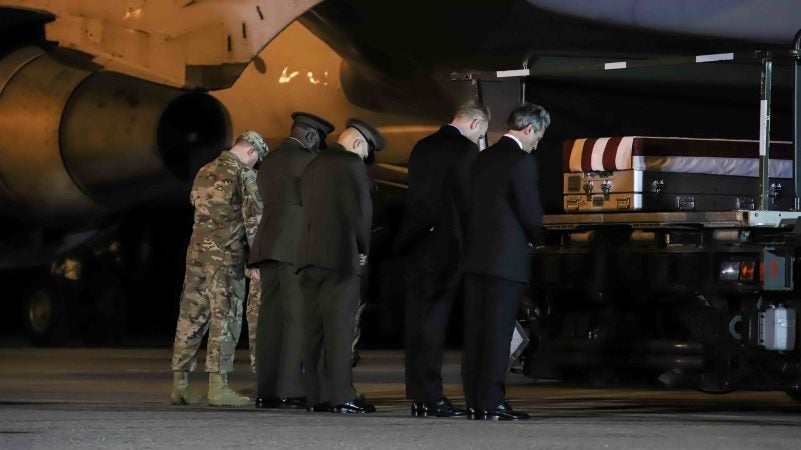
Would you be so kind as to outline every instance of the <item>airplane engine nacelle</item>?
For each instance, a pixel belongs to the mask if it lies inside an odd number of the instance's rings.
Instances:
[[[151,83],[117,73],[99,71],[97,66],[30,47],[21,49],[0,60],[0,214],[17,219],[21,216],[47,223],[67,222],[92,217],[142,201],[186,198],[187,189],[196,171],[231,143],[231,128],[229,113],[220,102],[205,93],[181,90]]]

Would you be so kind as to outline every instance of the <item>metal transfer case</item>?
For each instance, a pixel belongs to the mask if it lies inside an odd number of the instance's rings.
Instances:
[[[755,177],[631,170],[571,173],[565,173],[563,187],[564,198],[563,203],[565,212],[634,211],[709,211],[754,210],[758,206],[759,180]],[[792,178],[772,178],[770,182],[770,209],[788,211],[793,208],[794,192]]]
[[[710,139],[643,137],[634,136],[590,139],[575,139],[563,143],[563,175],[564,211],[570,212],[633,211],[709,211],[754,210],[759,206],[760,187],[758,141]],[[792,181],[791,143],[775,142],[771,144],[775,150],[770,161],[770,180],[769,193],[771,209],[788,211],[793,208],[795,194]]]

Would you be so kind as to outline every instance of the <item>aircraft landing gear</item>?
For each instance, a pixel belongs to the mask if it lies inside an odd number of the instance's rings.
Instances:
[[[73,337],[82,338],[85,344],[94,345],[118,343],[124,334],[127,315],[127,293],[123,279],[119,274],[120,261],[117,257],[119,245],[113,242],[107,246],[95,249],[90,254],[77,257],[65,257],[53,263],[49,271],[34,282],[26,295],[24,305],[24,320],[29,337],[38,346],[60,346],[69,345]]]
[[[71,318],[74,302],[74,287],[70,286],[68,282],[48,275],[40,278],[34,283],[26,295],[23,310],[27,333],[34,344],[42,346],[62,346],[68,343],[73,330],[73,322]]]

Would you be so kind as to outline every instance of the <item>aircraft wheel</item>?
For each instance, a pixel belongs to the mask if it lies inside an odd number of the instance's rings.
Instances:
[[[24,320],[29,337],[36,345],[45,346],[62,346],[68,343],[72,329],[70,316],[71,290],[68,286],[49,277],[43,277],[33,284],[26,296],[24,304]]]

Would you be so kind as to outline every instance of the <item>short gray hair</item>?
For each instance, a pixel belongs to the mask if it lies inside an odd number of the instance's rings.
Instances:
[[[544,131],[550,124],[550,114],[541,106],[530,103],[525,103],[512,111],[507,120],[507,124],[509,129],[518,131],[522,130],[531,124],[536,131]]]
[[[489,122],[491,118],[491,112],[484,104],[476,100],[471,100],[459,106],[454,115],[454,117],[467,116],[467,117],[479,119],[486,122]]]

